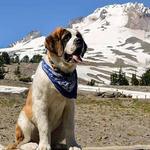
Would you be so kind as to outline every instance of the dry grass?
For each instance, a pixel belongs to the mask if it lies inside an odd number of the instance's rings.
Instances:
[[[101,99],[98,97],[85,93],[84,94],[80,94],[76,102],[77,103],[75,120],[76,124],[76,134],[77,140],[83,147],[92,146],[103,146],[122,145],[145,144],[149,144],[150,140],[150,102],[146,101],[129,99]],[[5,144],[12,143],[14,138],[14,130],[16,121],[24,103],[24,97],[20,95],[16,95],[0,94],[0,143]]]
[[[86,97],[82,95],[81,94],[78,98],[77,103],[78,105],[83,104],[93,104],[97,105],[95,104],[102,106],[107,106],[111,107],[115,109],[121,110],[128,109],[132,109],[134,111],[143,111],[145,113],[150,113],[150,102],[149,100],[145,100],[124,98],[125,99],[121,98],[100,98],[97,96],[86,95]]]

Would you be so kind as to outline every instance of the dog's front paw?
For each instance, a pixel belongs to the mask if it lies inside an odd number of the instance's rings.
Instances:
[[[68,148],[70,149],[68,150],[81,150],[83,149],[79,146],[73,146]]]
[[[48,144],[39,144],[38,148],[36,149],[39,150],[51,150],[51,146]]]

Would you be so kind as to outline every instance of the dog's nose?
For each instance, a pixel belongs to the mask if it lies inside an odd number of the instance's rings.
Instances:
[[[74,44],[81,45],[83,41],[82,39],[77,37],[74,41],[76,43]]]

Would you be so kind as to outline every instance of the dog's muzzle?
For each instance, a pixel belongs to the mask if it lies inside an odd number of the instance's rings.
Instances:
[[[83,39],[81,38],[77,38],[74,40],[74,44],[76,48],[74,52],[71,54],[64,53],[64,57],[65,61],[69,62],[78,63],[82,62],[82,57],[83,57],[85,52],[86,52],[87,47]]]
[[[66,62],[78,63],[82,62],[82,59],[80,55],[72,54],[70,54],[64,53],[64,58]]]

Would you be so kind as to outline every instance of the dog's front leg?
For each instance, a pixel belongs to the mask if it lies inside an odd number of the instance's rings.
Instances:
[[[37,149],[38,150],[51,150],[51,143],[50,145],[51,138],[51,134],[49,121],[48,116],[48,109],[45,103],[39,102],[37,105],[37,102],[35,108],[37,108],[33,111],[35,111],[35,117],[37,125],[37,126],[39,133],[39,145]]]
[[[68,100],[66,105],[63,118],[64,124],[65,133],[66,137],[66,143],[69,150],[81,150],[81,148],[77,143],[75,139],[74,126],[74,116],[75,106],[74,102],[75,104],[74,100]]]

